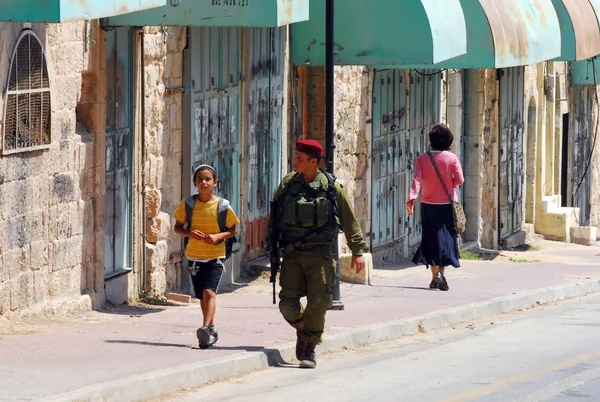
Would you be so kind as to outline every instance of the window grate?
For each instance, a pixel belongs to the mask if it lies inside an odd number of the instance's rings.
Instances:
[[[33,31],[26,30],[19,37],[12,56],[6,95],[3,140],[3,154],[8,154],[46,148],[51,144],[51,101],[49,81],[46,59],[41,43]]]

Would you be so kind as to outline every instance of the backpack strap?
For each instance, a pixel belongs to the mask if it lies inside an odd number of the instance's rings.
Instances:
[[[321,170],[323,174],[327,177],[329,186],[328,192],[334,201],[336,199],[337,193],[337,188],[335,187],[335,183],[337,179],[337,178],[328,172],[324,170]]]
[[[187,229],[191,231],[191,226],[192,222],[193,212],[197,198],[197,194],[195,194],[187,197],[185,201],[185,207],[186,217]]]
[[[220,197],[219,199],[218,206],[218,214],[217,219],[219,227],[221,232],[225,232],[228,228],[227,229],[226,223],[229,206],[230,205],[229,201],[225,199]]]

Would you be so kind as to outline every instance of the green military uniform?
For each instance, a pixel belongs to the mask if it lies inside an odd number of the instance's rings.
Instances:
[[[332,306],[332,291],[336,281],[336,265],[331,247],[340,229],[345,233],[348,245],[354,255],[361,255],[367,248],[360,226],[353,211],[344,188],[339,182],[335,181],[335,206],[327,197],[327,191],[331,191],[329,180],[321,170],[312,183],[306,183],[301,174],[292,172],[284,177],[274,196],[274,200],[277,204],[277,226],[281,229],[280,244],[283,248],[280,281],[279,308],[286,321],[296,328],[302,328],[301,338],[306,343],[321,344],[324,327],[326,310]],[[300,297],[307,297],[306,309],[300,302]],[[296,246],[286,248],[290,243]]]

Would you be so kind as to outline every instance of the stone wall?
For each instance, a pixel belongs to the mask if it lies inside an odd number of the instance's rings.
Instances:
[[[147,27],[144,34],[145,96],[145,118],[144,122],[146,149],[146,174],[145,205],[147,222],[146,265],[146,288],[148,292],[163,295],[167,289],[174,290],[181,286],[180,266],[182,244],[180,236],[174,233],[174,220],[172,216],[182,198],[182,111],[182,93],[179,89],[183,84],[183,50],[186,45],[186,27]]]
[[[334,133],[335,151],[335,174],[344,185],[364,234],[370,230],[370,201],[371,185],[369,163],[369,148],[371,124],[369,118],[371,114],[371,72],[363,66],[337,66],[334,73],[335,87]],[[298,89],[298,94],[306,90],[308,94],[304,101],[309,103],[306,109],[308,116],[304,124],[308,124],[308,129],[298,130],[304,132],[304,136],[320,141],[325,149],[326,143],[326,136],[325,67],[313,67],[308,69],[308,78],[299,81],[307,87]],[[350,252],[342,234],[339,244],[342,253]],[[298,116],[302,117],[302,100],[300,100],[300,112]],[[295,116],[296,120],[302,124],[303,119]],[[326,168],[324,162],[321,168]]]
[[[104,233],[104,144],[102,140],[105,120],[101,113],[103,98],[97,88],[105,83],[98,72],[102,67],[97,56],[103,47],[98,38],[99,33],[95,24],[88,26],[89,42],[85,43],[85,22],[61,24],[28,24],[0,23],[0,91],[4,94],[12,51],[23,28],[31,28],[38,36],[45,50],[49,69],[52,104],[51,124],[52,140],[49,149],[0,156],[0,315],[13,313],[23,316],[60,313],[88,309],[99,306],[104,302]],[[0,99],[0,110],[4,111],[3,95]]]

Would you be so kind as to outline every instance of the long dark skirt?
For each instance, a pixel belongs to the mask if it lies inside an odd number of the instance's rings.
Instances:
[[[437,266],[449,266],[460,267],[459,260],[460,256],[456,234],[454,228],[453,221],[452,208],[450,204],[446,204],[438,205],[421,203],[421,215],[422,237],[421,243],[412,260],[416,265]]]

